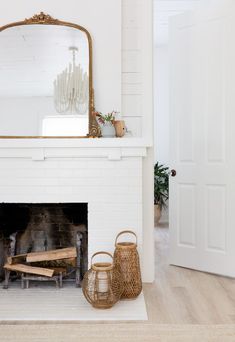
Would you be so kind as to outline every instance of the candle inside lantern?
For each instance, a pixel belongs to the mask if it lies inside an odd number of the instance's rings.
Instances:
[[[97,279],[97,291],[100,293],[107,293],[108,291],[109,284],[108,283],[108,279],[107,272],[98,272]]]

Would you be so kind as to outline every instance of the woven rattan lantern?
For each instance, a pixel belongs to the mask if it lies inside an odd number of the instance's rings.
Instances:
[[[123,280],[124,286],[124,290],[121,297],[123,299],[133,299],[137,297],[141,293],[142,289],[142,284],[139,257],[137,249],[137,237],[135,233],[129,230],[127,230],[119,233],[116,238],[115,245],[116,246],[114,254],[114,266],[117,271],[121,273]],[[136,241],[135,243],[131,242],[118,242],[119,237],[124,234],[131,234],[135,236]]]
[[[92,256],[91,261],[91,269],[86,273],[84,277],[82,286],[84,295],[87,300],[92,306],[96,308],[103,309],[111,308],[120,298],[122,294],[123,290],[123,283],[121,275],[115,267],[114,269],[113,262],[105,262],[93,263],[94,257],[98,255],[107,255],[113,259],[112,254],[105,252],[97,252]]]

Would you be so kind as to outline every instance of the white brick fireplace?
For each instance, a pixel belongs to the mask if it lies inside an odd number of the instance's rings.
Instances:
[[[113,142],[103,139],[82,139],[75,141],[62,140],[58,141],[17,140],[7,141],[4,147],[4,141],[1,142],[0,155],[0,202],[15,203],[88,203],[88,249],[89,259],[94,252],[101,250],[113,252],[115,238],[118,232],[127,228],[135,231],[138,235],[140,255],[142,250],[142,207],[142,160],[146,153],[146,148],[139,146],[137,139],[131,139],[131,145],[127,139],[117,140]]]
[[[0,202],[33,202],[50,203],[79,201],[88,203],[89,256],[94,250],[103,249],[113,251],[115,235],[122,229],[131,228],[136,232],[139,238],[139,247],[143,269],[143,280],[149,282],[154,281],[153,202],[153,129],[152,59],[152,0],[98,1],[69,0],[66,4],[53,0],[44,0],[36,1],[22,0],[18,7],[13,0],[1,4],[1,25],[27,17],[42,10],[58,18],[84,25],[91,32],[94,43],[94,77],[95,103],[98,110],[120,110],[128,128],[132,133],[132,138],[112,139],[18,139],[0,139]],[[122,85],[119,90],[114,86],[115,80],[108,81],[107,65],[112,69],[115,63],[117,72],[122,74]],[[119,54],[115,53],[110,58],[110,45],[118,43],[110,29],[121,35],[118,47]],[[122,107],[118,108],[113,99],[121,96]],[[120,11],[115,10],[118,2],[120,6]],[[114,25],[114,20],[121,20]]]

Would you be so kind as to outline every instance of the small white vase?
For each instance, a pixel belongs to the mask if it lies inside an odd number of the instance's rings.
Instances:
[[[103,139],[104,138],[111,138],[115,137],[116,134],[114,125],[111,123],[105,123],[105,124],[101,126],[101,131]]]

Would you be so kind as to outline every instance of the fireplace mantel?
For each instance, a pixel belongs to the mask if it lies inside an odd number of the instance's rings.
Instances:
[[[124,138],[106,139],[102,138],[90,139],[68,139],[0,139],[0,158],[24,158],[41,161],[47,158],[98,158],[96,157],[105,158],[109,160],[119,160],[125,157],[145,157],[147,152],[147,148],[151,146],[149,142],[140,138]]]
[[[117,147],[152,147],[152,141],[147,139],[141,138],[128,137],[126,138],[77,138],[79,139],[73,138],[70,139],[66,138],[55,139],[53,138],[42,138],[36,139],[32,138],[4,139],[0,139],[0,148],[17,148],[54,147],[69,147],[73,148],[78,147],[86,147],[90,148],[95,147],[93,148],[102,147],[110,148]]]

